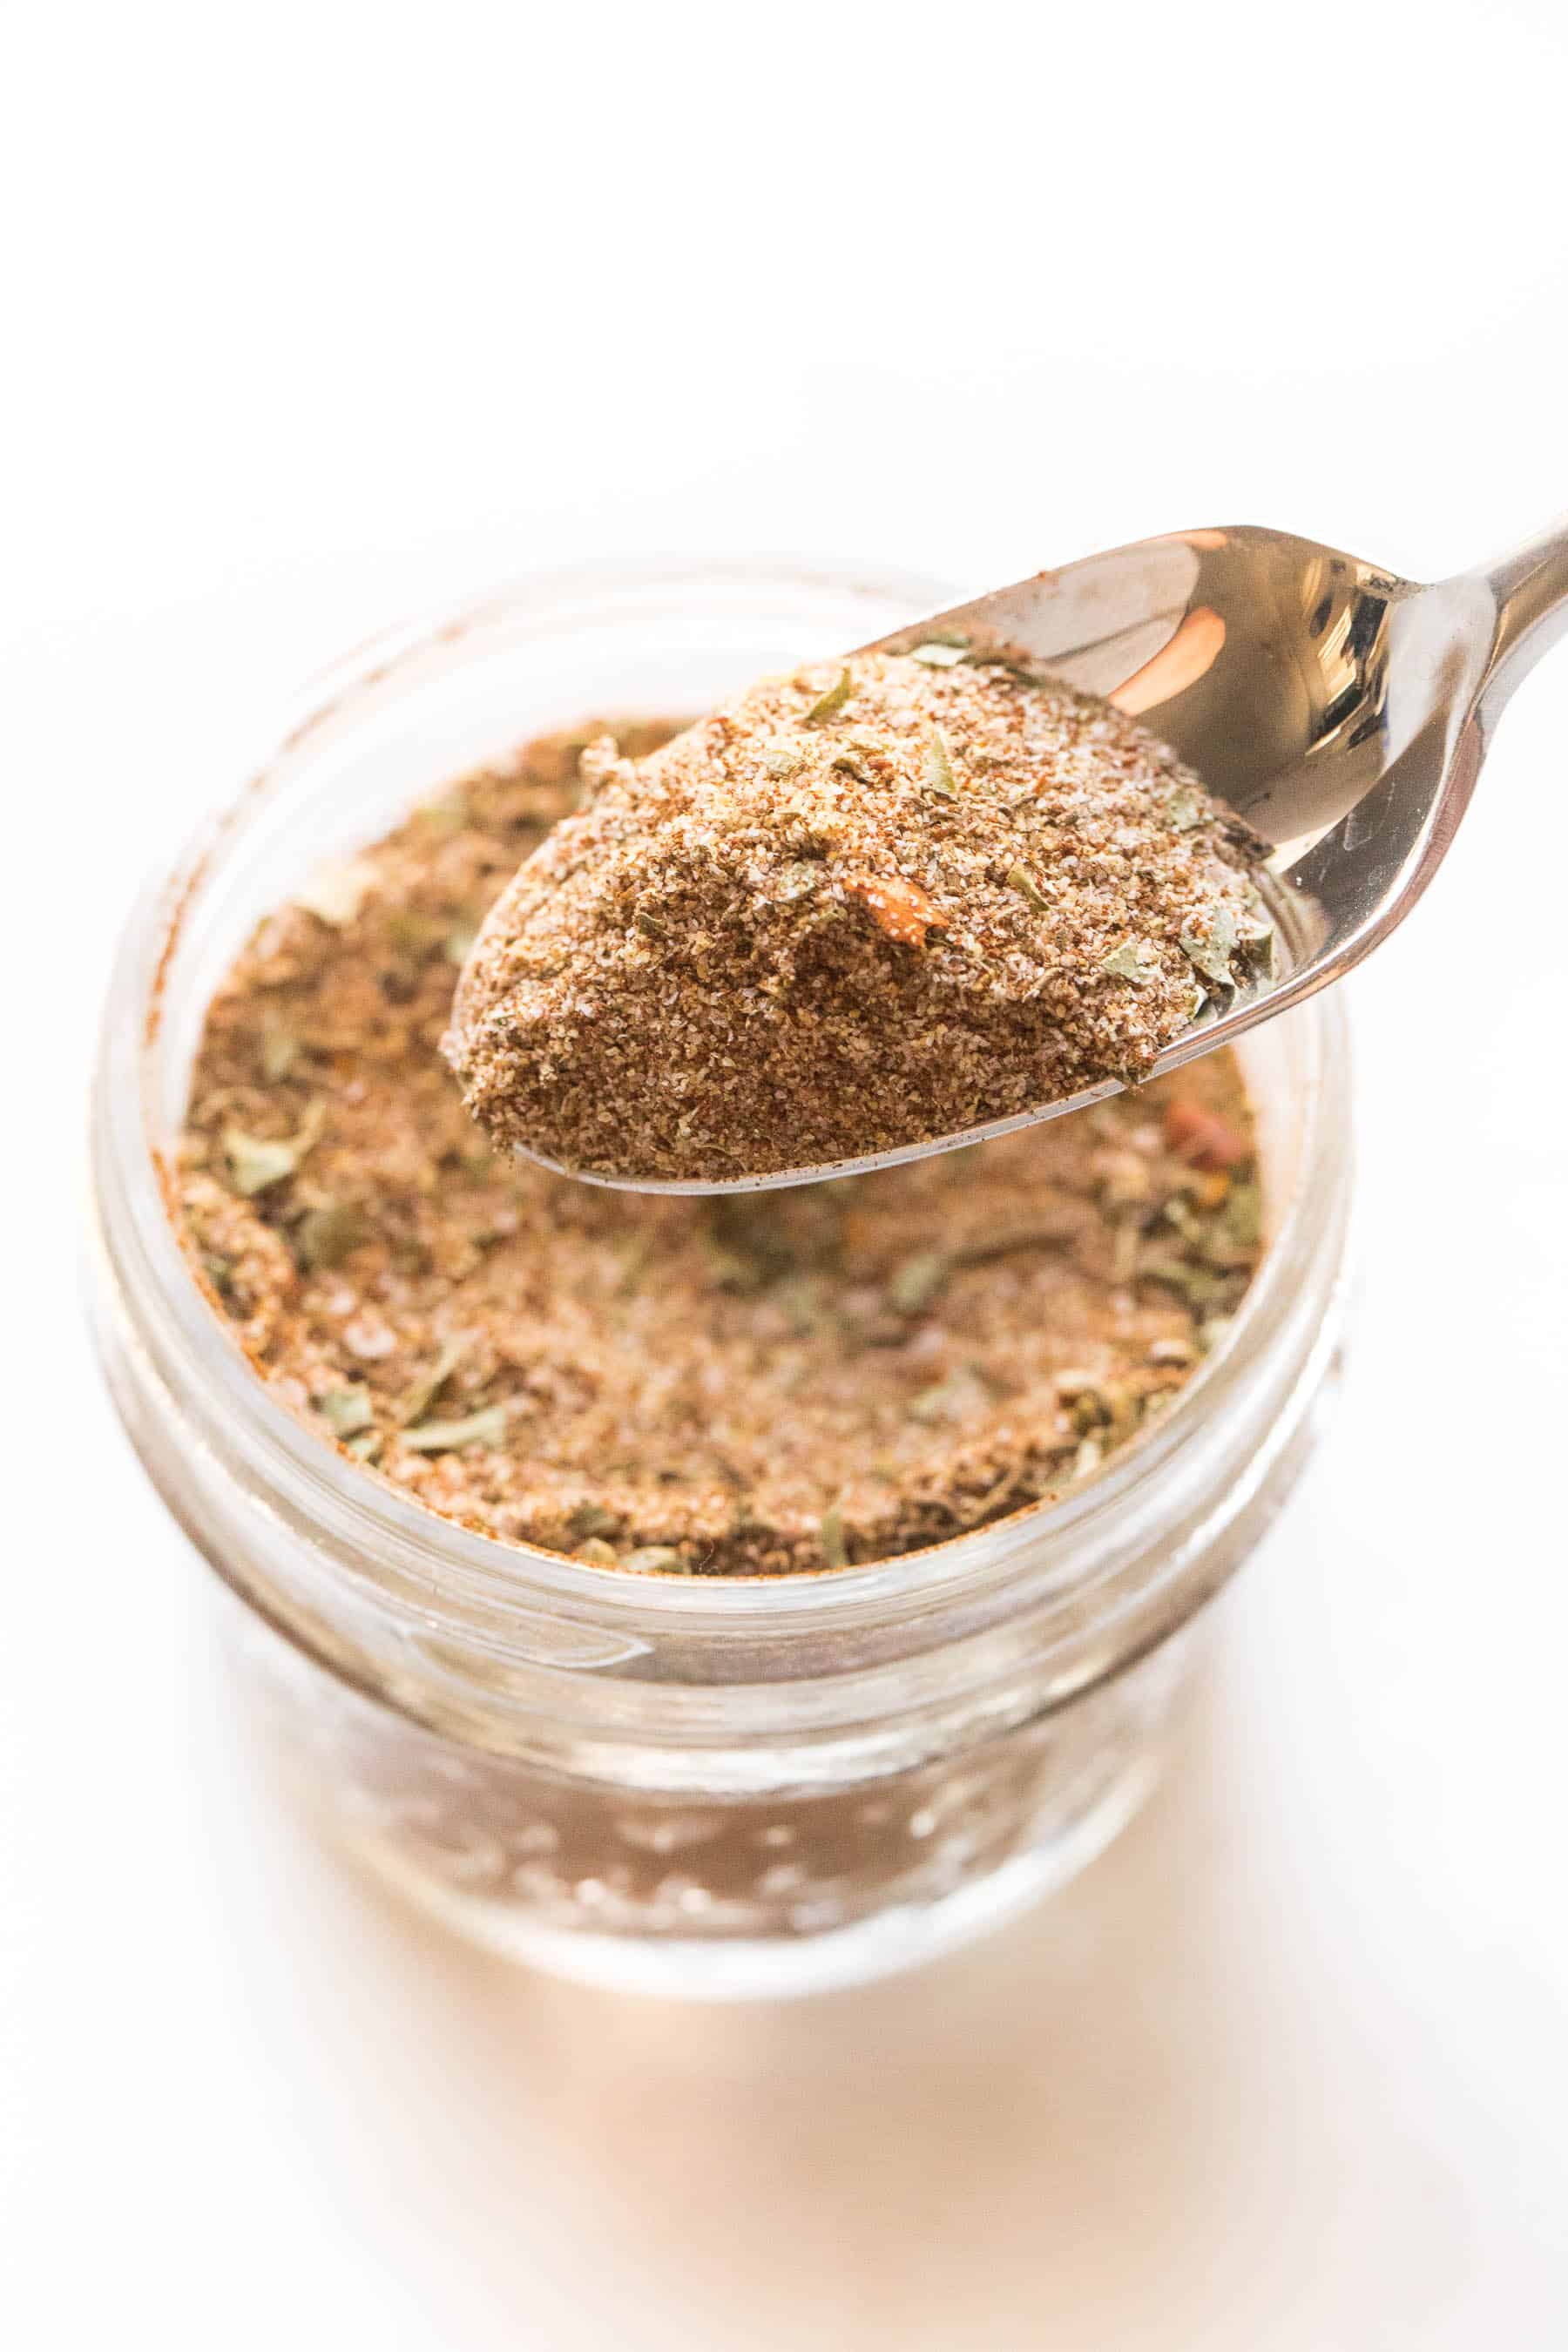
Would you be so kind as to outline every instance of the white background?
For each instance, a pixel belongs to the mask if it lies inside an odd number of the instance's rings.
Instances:
[[[200,1581],[100,1401],[71,1290],[86,1058],[111,937],[138,874],[219,793],[281,691],[378,624],[534,563],[595,552],[719,550],[858,553],[985,583],[1162,528],[1248,520],[1290,526],[1421,577],[1494,552],[1568,504],[1564,16],[1559,0],[1037,8],[221,5],[0,5],[0,482],[6,1077],[0,1954],[0,2329],[24,2352],[196,2347],[902,2352],[1487,2352],[1562,2345],[1568,2303],[1568,1955],[1564,1948],[1564,940],[1566,650],[1521,690],[1450,866],[1405,932],[1352,984],[1360,1049],[1363,1297],[1342,1419],[1288,1519],[1225,1607],[1215,1671],[1181,1772],[1122,1845],[1036,1919],[921,1979],[785,2010],[700,2014],[556,1988],[470,1956],[335,1875],[247,1787],[205,1646]]]

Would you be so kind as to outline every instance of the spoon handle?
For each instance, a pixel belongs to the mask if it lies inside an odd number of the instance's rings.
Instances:
[[[1568,627],[1568,517],[1563,518],[1516,550],[1469,575],[1489,591],[1495,604],[1493,643],[1479,701],[1479,715],[1483,736],[1488,738],[1517,686]]]

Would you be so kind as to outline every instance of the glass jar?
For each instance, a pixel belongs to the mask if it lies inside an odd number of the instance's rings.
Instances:
[[[593,710],[694,711],[762,671],[871,639],[956,594],[943,583],[837,567],[705,563],[573,571],[475,601],[364,646],[305,693],[258,772],[130,921],[108,1000],[93,1108],[95,1324],[118,1407],[152,1479],[218,1579],[237,1665],[272,1755],[327,1828],[426,1906],[489,1946],[582,1979],[686,1995],[777,1994],[876,1974],[949,1947],[1058,1885],[1107,1843],[1152,1786],[1199,1612],[1268,1528],[1302,1467],[1338,1342],[1350,1172],[1346,1048],[1337,1000],[1322,996],[1244,1041],[1258,1117],[1269,1252],[1229,1331],[1160,1422],[1068,1498],[883,1564],[774,1580],[640,1578],[468,1533],[357,1468],[275,1401],[189,1276],[164,1208],[160,1158],[177,1131],[205,1003],[251,928],[323,858],[368,842],[466,768]]]

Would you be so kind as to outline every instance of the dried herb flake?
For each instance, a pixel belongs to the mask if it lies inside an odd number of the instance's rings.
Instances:
[[[973,1368],[964,1365],[918,1394],[907,1407],[911,1419],[927,1425],[955,1422],[984,1408],[990,1401],[989,1390]]]
[[[260,1064],[263,1079],[269,1084],[277,1084],[286,1077],[296,1062],[301,1045],[301,1039],[274,1016],[268,1016],[263,1023]]]
[[[1249,1252],[1257,1247],[1262,1237],[1262,1197],[1260,1186],[1254,1181],[1245,1181],[1232,1184],[1220,1214],[1219,1221],[1227,1241],[1239,1251]]]
[[[1148,985],[1159,976],[1157,951],[1146,941],[1125,940],[1101,960],[1100,970],[1108,975],[1140,985]]]
[[[1235,915],[1229,906],[1222,904],[1214,910],[1206,935],[1202,938],[1185,930],[1179,940],[1183,951],[1205,978],[1227,991],[1235,986],[1230,963],[1241,941]]]
[[[823,693],[805,713],[804,724],[808,725],[819,724],[841,709],[850,698],[853,683],[850,670],[847,667],[841,669],[834,684]]]
[[[462,1451],[473,1445],[499,1446],[505,1441],[506,1415],[504,1407],[497,1403],[460,1419],[424,1423],[400,1432],[402,1445],[416,1452]]]
[[[374,1405],[369,1391],[363,1387],[350,1387],[324,1392],[315,1400],[317,1408],[340,1438],[347,1438],[371,1426],[374,1420]]]
[[[945,1253],[932,1250],[916,1253],[895,1269],[886,1288],[889,1305],[900,1315],[913,1317],[923,1313],[943,1288],[952,1269],[952,1258]]]
[[[370,1228],[361,1209],[350,1202],[334,1202],[310,1210],[294,1231],[294,1244],[297,1256],[309,1271],[321,1271],[335,1267],[370,1237]]]
[[[636,1573],[688,1573],[687,1563],[679,1551],[671,1547],[655,1545],[639,1548],[626,1555],[621,1564],[626,1569]]]
[[[447,936],[450,918],[417,908],[399,908],[388,916],[386,927],[388,938],[399,952],[414,960],[421,960],[434,953]]]
[[[468,1343],[466,1338],[458,1337],[444,1342],[426,1372],[412,1385],[400,1401],[399,1411],[404,1422],[411,1423],[421,1420],[467,1351]]]
[[[325,1117],[324,1106],[316,1102],[310,1107],[294,1136],[288,1139],[260,1139],[230,1125],[223,1130],[222,1141],[235,1191],[248,1199],[292,1175],[320,1136]]]
[[[958,788],[948,746],[941,730],[933,723],[928,722],[923,730],[925,742],[922,779],[927,789],[949,797],[957,797]]]
[[[369,860],[357,859],[324,865],[312,876],[307,885],[296,894],[296,904],[334,929],[344,929],[355,919],[377,877],[377,868]]]

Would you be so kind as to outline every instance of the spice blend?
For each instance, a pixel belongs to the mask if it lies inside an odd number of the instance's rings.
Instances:
[[[1067,1097],[1108,1077],[1137,1080],[1214,995],[1235,987],[1268,951],[1272,933],[1250,876],[1258,845],[1159,741],[1113,707],[938,644],[766,680],[647,757],[609,736],[586,750],[587,805],[555,829],[502,892],[463,971],[446,1048],[474,1117],[501,1147],[519,1146],[564,1168],[643,1178],[721,1180],[851,1159],[952,1132]]]
[[[464,783],[264,921],[209,1007],[174,1181],[181,1235],[200,1277],[274,1392],[364,1466],[467,1527],[635,1571],[751,1573],[833,1568],[929,1544],[1066,1490],[1169,1405],[1244,1292],[1259,1251],[1259,1200],[1248,1111],[1234,1058],[1218,1053],[1137,1093],[973,1150],[828,1184],[728,1198],[655,1197],[588,1187],[488,1149],[439,1054],[458,969],[497,893],[579,799],[578,756],[599,788],[605,753],[597,729],[539,741]],[[618,755],[637,760],[672,730],[621,723]]]

